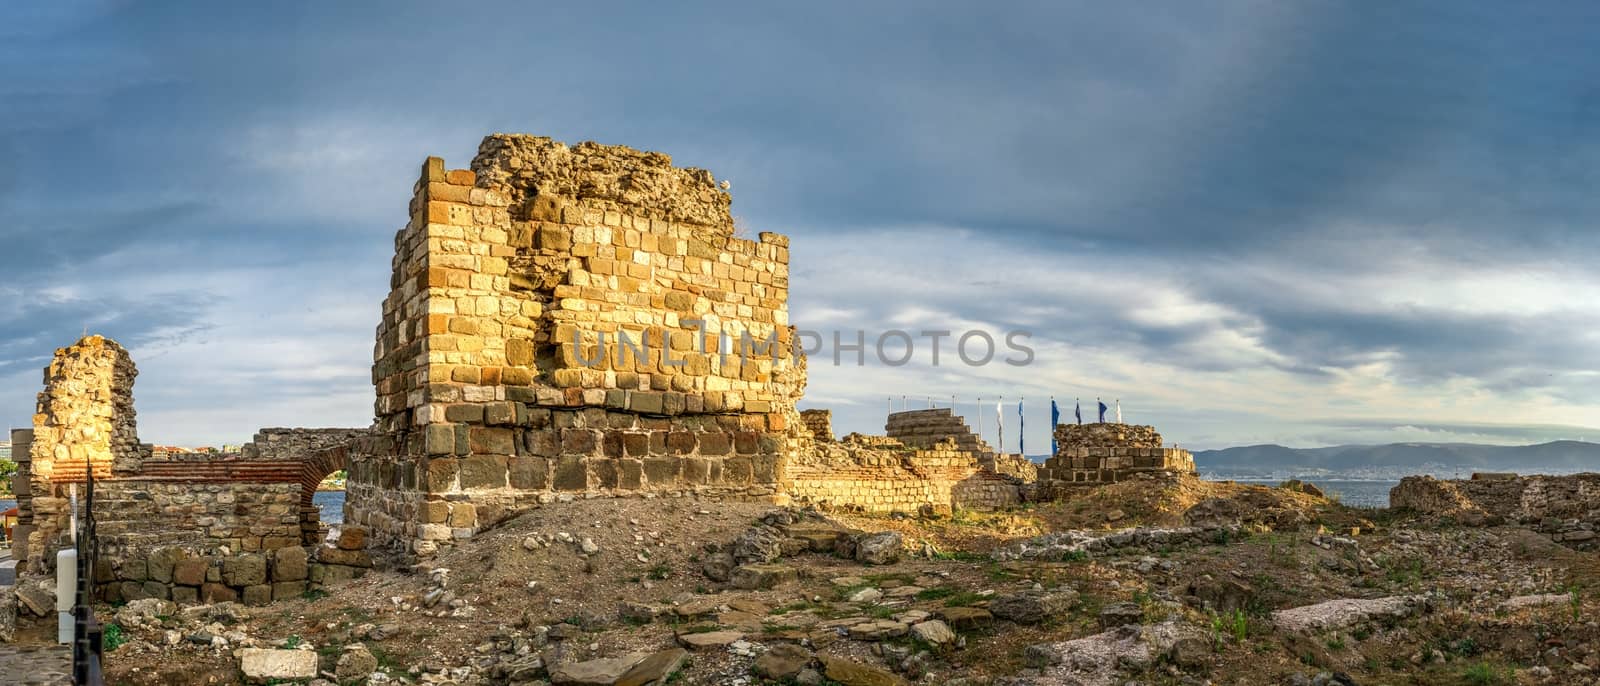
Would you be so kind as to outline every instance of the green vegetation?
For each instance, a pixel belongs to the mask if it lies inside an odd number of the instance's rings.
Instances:
[[[985,596],[975,592],[967,591],[961,591],[952,594],[945,598],[944,606],[949,607],[959,607],[972,605],[985,599]]]
[[[1485,661],[1480,661],[1466,667],[1463,673],[1463,682],[1477,686],[1488,686],[1513,683],[1512,670],[1508,667]]]
[[[102,627],[102,645],[105,651],[113,651],[127,642],[127,638],[118,624],[112,623],[108,623]]]

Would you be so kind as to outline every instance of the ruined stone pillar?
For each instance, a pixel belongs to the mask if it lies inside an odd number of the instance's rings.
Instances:
[[[27,541],[30,533],[34,530],[30,483],[31,461],[30,451],[33,440],[33,431],[29,429],[13,429],[10,434],[13,460],[17,465],[17,470],[12,482],[12,489],[18,504],[18,522],[12,532],[12,558],[19,561],[26,560],[28,551]]]
[[[116,342],[94,334],[56,352],[50,365],[44,371],[44,389],[38,396],[31,441],[26,499],[34,528],[25,547],[45,569],[54,562],[48,558],[68,539],[70,517],[68,496],[69,484],[84,482],[90,469],[98,479],[110,477],[114,471],[137,471],[140,455],[133,404],[132,388],[137,371],[126,350]]]

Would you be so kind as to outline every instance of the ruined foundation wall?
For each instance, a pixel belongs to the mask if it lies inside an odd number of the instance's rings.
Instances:
[[[787,319],[788,238],[764,232],[757,241],[735,237],[728,196],[704,170],[675,168],[668,156],[588,143],[571,146],[532,136],[487,136],[470,170],[446,170],[441,160],[430,157],[414,190],[411,221],[397,236],[394,272],[375,351],[377,438],[351,456],[348,517],[372,527],[377,541],[423,554],[560,493],[688,493],[743,497],[775,497],[785,442],[800,418],[793,406],[805,383],[803,365],[790,362],[793,332]],[[744,332],[765,350],[733,355]],[[718,330],[733,338],[719,349]]]
[[[1592,549],[1600,545],[1600,474],[1585,473],[1563,476],[1531,475],[1486,475],[1468,480],[1441,480],[1428,476],[1405,477],[1390,493],[1390,506],[1429,514],[1452,517],[1469,524],[1508,522],[1524,524],[1551,535],[1554,540],[1579,549]]]
[[[25,483],[17,492],[26,542],[15,548],[23,583],[50,587],[57,551],[71,544],[69,495],[76,487],[82,510],[88,506],[87,476],[94,474],[94,512],[99,550],[95,572],[98,591],[109,601],[159,597],[184,602],[240,599],[254,604],[297,595],[325,579],[349,578],[370,563],[361,552],[335,553],[328,559],[302,546],[319,542],[316,516],[307,514],[311,491],[322,475],[342,465],[315,461],[307,451],[367,434],[363,429],[268,429],[257,435],[259,444],[245,447],[251,458],[222,453],[158,451],[139,443],[134,419],[133,382],[138,373],[124,348],[98,335],[57,351],[45,374],[34,429],[11,434],[28,452],[21,462]]]
[[[1016,505],[1021,500],[1015,482],[982,468],[973,453],[955,449],[953,442],[944,442],[927,449],[911,449],[894,440],[881,437],[865,437],[853,434],[837,444],[819,443],[797,452],[796,460],[789,465],[785,491],[797,502],[875,512],[913,512],[925,506],[947,512],[954,508],[992,510]]]

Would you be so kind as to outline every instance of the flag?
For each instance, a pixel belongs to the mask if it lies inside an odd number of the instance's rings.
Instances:
[[[1123,421],[1122,414],[1120,406],[1120,399],[1115,401],[1115,411],[1116,423],[1120,424],[1124,422]]]
[[[1081,401],[1075,399],[1075,409],[1074,411],[1077,425],[1082,425],[1081,405]]]
[[[1060,413],[1056,401],[1051,397],[1051,420],[1050,424],[1051,436],[1051,456],[1054,456],[1057,450],[1057,443],[1054,432],[1056,427],[1059,423],[1060,419]]]
[[[1003,417],[1002,402],[997,402],[996,407],[997,441],[997,452],[1004,454],[1003,426]]]
[[[1023,409],[1023,400],[1019,399],[1018,407],[1019,425],[1019,430],[1018,434],[1019,442],[1019,454],[1025,455],[1025,419]]]
[[[1104,424],[1106,412],[1109,408],[1104,402],[1097,399],[1099,422]]]

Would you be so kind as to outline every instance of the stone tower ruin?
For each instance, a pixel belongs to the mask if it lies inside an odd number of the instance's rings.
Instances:
[[[415,187],[408,224],[396,234],[393,274],[374,353],[376,435],[351,456],[347,517],[370,527],[376,540],[427,554],[440,544],[470,535],[519,509],[569,493],[692,493],[778,499],[784,449],[802,425],[794,405],[804,387],[804,361],[792,358],[793,330],[788,321],[788,238],[772,232],[741,238],[730,213],[731,198],[705,170],[674,167],[667,155],[589,143],[571,146],[542,137],[496,134],[484,139],[470,169],[448,171],[440,158],[428,158]]]

